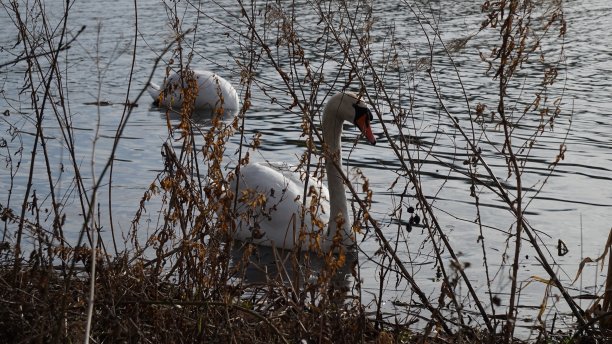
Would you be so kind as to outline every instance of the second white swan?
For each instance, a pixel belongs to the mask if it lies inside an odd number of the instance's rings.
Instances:
[[[184,93],[189,91],[190,80],[194,80],[193,88],[196,93],[193,99],[193,104],[194,110],[215,110],[221,108],[226,111],[234,111],[239,109],[239,102],[238,95],[234,87],[225,79],[212,72],[203,70],[192,70],[186,69],[177,73],[173,73],[166,78],[162,86],[150,82],[147,90],[153,99],[155,105],[170,108],[182,108],[185,97]]]
[[[299,175],[287,170],[284,172],[269,165],[250,163],[240,168],[239,178],[238,197],[243,215],[245,208],[250,208],[249,215],[237,220],[237,230],[233,239],[286,249],[293,249],[300,241],[304,249],[320,249],[328,251],[339,246],[350,247],[355,244],[355,237],[352,231],[343,179],[332,160],[328,158],[325,163],[329,190],[312,178],[309,183],[311,187],[307,203],[302,200],[304,192],[304,183]],[[331,97],[324,108],[322,123],[322,131],[324,143],[336,164],[341,167],[341,136],[344,121],[355,124],[371,144],[377,143],[370,126],[372,114],[368,106],[354,94],[346,92],[337,94]],[[304,223],[306,229],[301,238],[299,232],[302,209],[305,209]],[[311,203],[313,196],[320,201]],[[235,179],[231,190],[236,190]],[[316,203],[320,204],[319,208],[313,207]]]

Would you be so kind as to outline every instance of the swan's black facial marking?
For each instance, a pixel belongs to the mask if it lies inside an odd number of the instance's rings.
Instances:
[[[373,120],[373,116],[369,108],[363,106],[358,103],[354,103],[353,106],[355,110],[355,115],[353,123],[356,125],[365,136],[368,141],[374,146],[376,144],[376,140],[373,134],[369,123]]]
[[[369,127],[369,123],[373,120],[373,116],[370,109],[357,103],[354,103],[353,106],[355,108],[355,112],[354,123],[356,124],[359,119],[363,116],[368,116],[366,117],[367,121],[366,122]]]

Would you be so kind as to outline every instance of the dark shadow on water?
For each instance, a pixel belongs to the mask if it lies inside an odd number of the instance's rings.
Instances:
[[[213,118],[219,114],[211,109],[199,109],[193,111],[191,115],[191,119],[196,125],[201,126],[208,126]],[[172,123],[176,123],[181,120],[181,116],[180,109],[168,109],[161,107],[157,107],[152,104],[150,108],[150,112],[158,112],[163,121],[168,120]],[[231,120],[234,116],[238,114],[238,109],[228,109],[223,112],[222,120]]]
[[[306,251],[297,253],[292,251],[263,246],[253,246],[240,242],[235,242],[232,252],[232,265],[241,267],[238,277],[242,279],[243,283],[252,285],[267,284],[271,281],[275,281],[290,284],[299,289],[303,289],[307,285],[316,284],[321,273],[329,273],[330,269],[326,266],[325,257]],[[356,251],[346,253],[346,260],[342,267],[338,268],[329,279],[329,287],[339,291],[349,291],[351,285],[354,281],[352,269],[357,267],[358,255]],[[296,281],[299,285],[295,285]]]

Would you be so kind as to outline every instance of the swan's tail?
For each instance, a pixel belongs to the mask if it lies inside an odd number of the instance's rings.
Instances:
[[[147,88],[148,93],[150,94],[153,99],[154,105],[158,106],[159,102],[159,98],[161,91],[161,87],[158,85],[152,82],[149,82],[149,84]]]

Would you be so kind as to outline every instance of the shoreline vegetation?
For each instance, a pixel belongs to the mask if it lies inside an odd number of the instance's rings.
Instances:
[[[189,72],[183,73],[182,108],[165,110],[169,138],[161,148],[160,172],[144,192],[130,224],[116,226],[112,211],[100,205],[122,196],[112,184],[116,150],[124,143],[123,134],[135,108],[149,103],[145,88],[135,89],[134,70],[139,61],[139,20],[136,6],[132,45],[119,53],[132,58],[121,115],[107,161],[96,160],[101,105],[109,105],[101,86],[108,64],[97,54],[90,55],[97,72],[97,99],[88,106],[98,109],[89,164],[79,158],[72,111],[69,102],[71,57],[84,33],[96,27],[73,27],[71,0],[49,12],[43,0],[1,2],[14,28],[15,40],[0,61],[0,73],[20,73],[21,85],[13,85],[30,104],[16,105],[7,88],[2,91],[5,103],[0,144],[4,165],[0,172],[7,188],[0,197],[0,343],[134,342],[169,343],[193,342],[244,343],[597,343],[609,340],[612,296],[605,291],[584,309],[559,276],[554,258],[544,246],[540,232],[530,224],[527,209],[568,152],[564,142],[570,132],[571,110],[563,109],[564,39],[567,30],[562,1],[513,0],[481,3],[481,26],[464,38],[444,42],[431,15],[410,1],[397,1],[398,8],[409,14],[429,49],[423,56],[413,60],[399,33],[391,26],[385,38],[373,36],[375,3],[368,1],[249,2],[207,3],[225,15],[214,18],[199,2],[163,1],[172,38],[151,65],[147,85],[157,70],[188,71],[197,64],[196,45],[212,23],[223,28],[229,43],[240,48],[232,63],[240,77],[240,110],[235,114],[225,114],[222,103],[205,116],[206,125],[197,122],[193,104],[199,90]],[[245,122],[257,93],[301,123],[303,151],[295,168],[307,175],[323,173],[323,158],[329,155],[319,129],[322,100],[336,91],[355,90],[371,107],[381,140],[394,159],[392,183],[385,188],[397,207],[388,211],[399,232],[423,231],[428,238],[422,244],[436,273],[434,290],[428,290],[419,282],[398,238],[392,238],[372,211],[375,196],[367,176],[358,168],[351,179],[339,168],[351,200],[353,231],[380,245],[376,252],[318,251],[316,239],[300,236],[303,249],[281,252],[231,240],[237,219],[254,222],[262,209],[274,217],[274,194],[238,194],[229,187],[239,168],[249,162],[262,145],[262,134],[250,131]],[[421,183],[421,169],[434,147],[417,136],[410,86],[416,72],[425,75],[439,111],[439,125],[454,129],[458,163],[446,168],[467,178],[466,201],[476,210],[470,224],[477,230],[485,276],[474,277],[446,232],[434,197]],[[475,101],[467,94],[455,57],[477,35],[487,44],[479,49],[484,74],[495,92],[485,101]],[[481,218],[481,197],[498,199],[514,222],[506,231],[506,246],[492,252],[485,247],[492,227]],[[544,285],[545,295],[526,339],[517,334],[521,289],[530,282]],[[549,134],[562,138],[558,153],[548,157],[546,174],[535,189],[531,185],[530,159]],[[407,299],[394,305],[407,311],[390,314],[385,308],[382,292],[400,284],[407,285]],[[51,124],[70,164],[59,166],[49,159],[48,132]],[[520,260],[527,246],[547,275],[524,278]],[[318,211],[320,199],[304,179],[304,216]],[[457,78],[459,97],[450,98],[439,82],[442,77]],[[317,27],[306,30],[297,18],[304,5]],[[32,140],[23,140],[24,131],[12,121],[17,115],[27,119]],[[500,300],[491,285],[505,277],[507,299]],[[375,278],[380,288],[364,297],[363,280]],[[577,280],[585,264],[610,260],[608,240],[603,256],[581,262]],[[364,260],[376,266],[375,275],[362,276],[360,268]],[[498,253],[508,268],[501,274],[491,262]],[[188,10],[197,13],[196,23],[182,23]],[[160,214],[156,223],[143,220],[146,212]],[[236,150],[228,151],[228,142],[238,142]],[[304,229],[304,221],[295,220],[294,227]],[[250,206],[238,212],[239,201]]]

